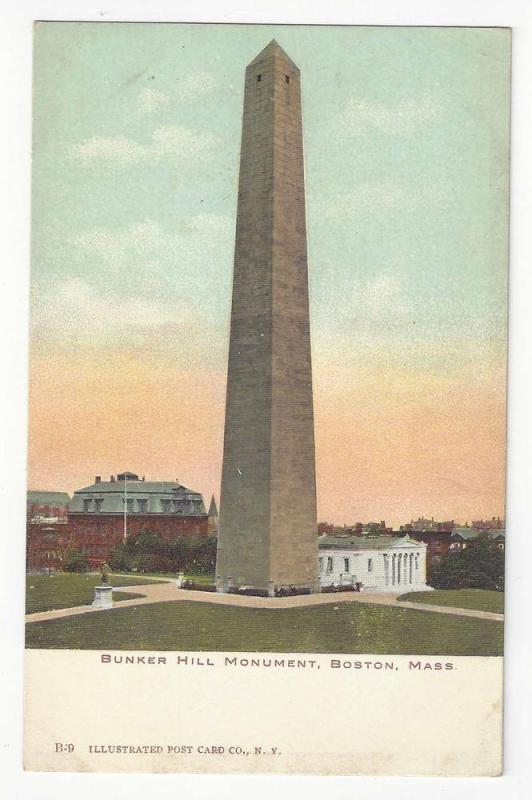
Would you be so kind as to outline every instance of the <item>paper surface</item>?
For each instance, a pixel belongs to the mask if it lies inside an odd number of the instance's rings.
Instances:
[[[25,697],[25,769],[38,771],[310,773],[317,774],[492,776],[502,773],[502,601],[504,584],[510,31],[504,28],[304,27],[42,22],[35,27],[32,261]]]
[[[211,653],[35,651],[26,652],[26,717],[25,768],[46,771],[232,772],[337,774],[490,776],[500,774],[502,754],[502,658],[447,658],[442,660],[401,656],[394,657],[286,654]],[[272,666],[252,666],[252,660],[272,662]]]

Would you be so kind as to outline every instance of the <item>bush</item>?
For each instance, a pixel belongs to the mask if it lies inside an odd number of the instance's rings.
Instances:
[[[481,538],[469,540],[465,549],[457,553],[451,553],[447,556],[437,565],[433,567],[429,584],[436,589],[458,589],[469,588],[486,589],[504,591],[504,554],[494,542]]]
[[[111,556],[109,562],[112,569],[116,571],[147,573],[165,573],[190,572],[198,574],[213,574],[216,557],[216,538],[210,537],[201,539],[180,537],[169,541],[157,534],[147,531],[143,531],[137,536],[129,536],[126,541],[120,544]]]
[[[75,548],[71,547],[66,550],[63,562],[63,568],[65,572],[82,573],[87,572],[89,567],[88,562],[84,554]]]

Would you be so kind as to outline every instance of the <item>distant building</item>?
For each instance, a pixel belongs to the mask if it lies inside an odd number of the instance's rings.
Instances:
[[[70,543],[69,527],[67,522],[64,520],[56,522],[34,522],[28,521],[26,536],[26,570],[31,573],[62,571],[64,555]]]
[[[415,531],[419,532],[436,531],[452,531],[455,526],[454,520],[440,522],[434,520],[434,518],[429,519],[420,517],[416,520],[411,520],[411,522],[400,527],[400,529],[408,532]]]
[[[364,523],[358,522],[353,526],[348,526],[348,529],[357,535],[393,535],[393,529],[386,526],[386,522],[383,520],[379,522],[370,522]]]
[[[376,535],[393,535],[393,529],[386,526],[385,520],[378,522],[369,522],[365,523],[359,522],[349,525],[337,526],[331,523],[324,522],[318,523],[318,535],[324,534],[338,536],[353,536]]]
[[[70,502],[70,497],[66,492],[31,490],[27,490],[27,516],[30,521],[44,521],[52,519],[55,521],[66,518]]]
[[[26,560],[26,569],[32,572],[61,570],[63,554],[67,545],[68,535],[67,514],[70,502],[70,497],[66,492],[35,490],[27,490],[27,497]]]
[[[478,530],[496,530],[500,531],[505,529],[505,521],[499,517],[492,517],[491,520],[480,520],[471,522],[471,527],[472,527]]]
[[[325,535],[318,538],[319,556],[319,574],[322,586],[362,583],[362,591],[373,592],[397,592],[420,591],[431,589],[426,583],[426,544],[412,539],[408,536],[361,536],[341,537]]]
[[[448,555],[450,551],[452,540],[452,530],[440,530],[434,529],[432,530],[408,531],[404,534],[417,541],[427,544],[427,579],[431,578],[434,567],[438,565],[444,557]]]
[[[494,542],[500,550],[505,550],[505,532],[504,528],[477,528],[476,525],[456,527],[452,535],[452,539],[449,552],[454,553],[459,552],[465,549],[471,540],[480,539],[488,540]]]
[[[330,535],[333,533],[334,527],[333,523],[323,522],[318,522],[318,536],[325,535]]]

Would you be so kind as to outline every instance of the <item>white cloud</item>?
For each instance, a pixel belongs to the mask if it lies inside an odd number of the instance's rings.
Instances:
[[[197,72],[186,76],[178,80],[176,91],[176,96],[179,101],[184,101],[192,99],[196,99],[213,91],[217,84],[215,79],[211,74],[204,72]]]
[[[144,344],[149,337],[165,336],[169,330],[174,338],[181,331],[208,325],[217,325],[221,315],[226,312],[226,298],[229,294],[234,231],[232,220],[222,215],[203,213],[195,216],[176,219],[175,226],[169,230],[150,220],[135,223],[122,228],[92,228],[64,242],[64,257],[70,265],[71,273],[66,279],[36,287],[33,295],[32,324],[36,341],[76,342],[81,340],[101,343],[123,341],[129,345]]]
[[[174,241],[172,236],[164,231],[159,224],[151,221],[146,221],[133,224],[125,228],[118,229],[92,228],[72,238],[70,242],[83,257],[89,256],[92,262],[98,260],[106,273],[117,273],[125,268],[134,273],[141,264],[151,269],[170,255],[174,249]]]
[[[418,100],[401,100],[392,107],[376,102],[369,102],[363,99],[351,98],[340,115],[340,128],[348,132],[360,133],[370,129],[376,129],[384,133],[392,135],[404,135],[414,132],[418,127],[434,118],[439,112],[439,108],[432,98],[422,98]]]
[[[142,161],[146,154],[146,148],[137,142],[123,137],[105,137],[95,136],[73,146],[71,152],[73,157],[85,165],[89,165],[96,161],[107,162],[122,166]]]
[[[109,296],[79,279],[72,279],[66,281],[57,288],[57,301],[62,310],[61,327],[68,327],[80,331],[91,330],[95,333],[118,327],[128,327],[153,328],[175,320],[175,310],[161,303],[139,298],[124,298]]]
[[[93,137],[73,146],[71,150],[71,156],[87,167],[96,163],[101,163],[109,166],[122,167],[143,162],[154,162],[165,161],[166,163],[185,164],[191,161],[208,157],[214,150],[217,144],[217,139],[211,135],[194,132],[183,126],[174,126],[168,125],[159,127],[152,133],[151,140],[146,144],[123,137]]]
[[[232,247],[233,227],[231,219],[222,215],[203,213],[177,220],[174,232],[169,232],[156,222],[148,220],[118,229],[92,228],[70,239],[81,261],[89,260],[93,270],[98,264],[100,273],[106,276],[125,272],[136,280],[144,271],[152,275],[165,272],[170,266],[174,271],[189,272],[201,265],[208,271],[217,253],[230,251]]]
[[[168,105],[170,101],[168,95],[156,89],[149,87],[142,90],[138,98],[138,110],[143,114],[147,114],[155,112]]]

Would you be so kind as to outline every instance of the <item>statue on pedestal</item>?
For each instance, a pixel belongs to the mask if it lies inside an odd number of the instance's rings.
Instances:
[[[101,576],[101,583],[106,586],[110,585],[109,583],[110,567],[105,561],[101,566],[100,570]]]

